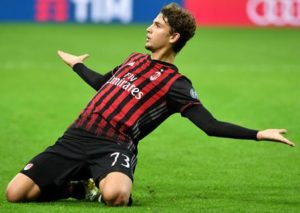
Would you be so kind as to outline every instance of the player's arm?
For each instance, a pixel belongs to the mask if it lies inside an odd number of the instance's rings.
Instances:
[[[208,135],[210,136],[223,137],[241,139],[249,139],[256,140],[257,138],[256,136],[258,132],[259,131],[246,128],[233,124],[225,122],[220,121],[214,118],[212,114],[201,104],[197,104],[197,105],[192,106],[184,111],[182,115],[187,118],[191,121]]]
[[[242,139],[265,140],[284,143],[291,146],[295,146],[295,144],[287,139],[282,134],[287,131],[284,129],[269,129],[261,131],[254,130],[246,128],[233,124],[225,122],[219,121],[213,117],[213,115],[202,105],[196,105],[191,107],[184,112],[184,116],[190,120],[197,126],[210,136],[224,137]]]
[[[96,90],[99,90],[102,85],[110,78],[112,74],[110,72],[104,75],[101,74],[90,69],[83,64],[84,60],[90,56],[87,54],[82,55],[78,56],[67,53],[62,51],[59,51],[57,52],[60,58],[69,66],[87,83]]]
[[[285,131],[280,129],[270,129],[262,131],[255,130],[246,128],[233,124],[217,120],[202,104],[199,100],[192,86],[190,81],[185,78],[180,78],[173,84],[168,94],[168,102],[171,108],[175,111],[180,112],[183,116],[187,118],[191,121],[208,135],[211,136],[233,138],[239,139],[260,140],[266,140],[284,143],[294,147],[294,143],[291,142],[282,135]]]
[[[90,69],[87,67],[82,63],[78,63],[73,66],[73,69],[83,80],[97,91],[101,88],[101,86],[107,82],[112,75],[112,72],[108,72],[107,74],[103,75]]]

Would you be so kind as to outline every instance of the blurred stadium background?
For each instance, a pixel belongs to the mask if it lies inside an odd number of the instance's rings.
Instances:
[[[7,212],[130,212],[300,212],[300,167],[299,135],[300,105],[299,87],[300,81],[300,0],[180,0],[176,1],[160,0],[150,1],[130,0],[0,0],[0,7],[0,142],[0,154],[1,158],[0,175],[0,212]],[[35,155],[56,141],[93,95],[94,91],[86,85],[67,67],[56,57],[56,50],[61,49],[75,54],[88,53],[92,56],[86,62],[88,66],[100,72],[106,72],[122,62],[125,57],[133,51],[144,52],[145,30],[162,6],[171,2],[176,2],[191,11],[196,18],[199,27],[196,35],[178,56],[176,63],[180,70],[192,80],[202,102],[219,119],[258,129],[274,127],[279,128],[283,127],[289,130],[287,137],[296,143],[296,148],[291,148],[279,144],[247,142],[208,137],[186,120],[177,115],[172,117],[150,136],[141,142],[139,152],[139,159],[133,195],[135,203],[134,207],[122,209],[109,209],[96,203],[76,202],[69,200],[52,203],[34,203],[12,204],[5,202],[5,188],[9,180]]]
[[[149,1],[127,0],[28,0],[24,1],[12,0],[3,0],[0,4],[2,11],[0,15],[0,21],[43,22],[56,22],[103,23],[107,23],[118,22],[126,24],[133,23],[143,23],[151,21],[161,7],[171,1],[163,0]],[[299,0],[234,0],[230,1],[220,0],[172,0],[189,10],[194,14],[199,25],[252,26],[300,26],[300,4]]]

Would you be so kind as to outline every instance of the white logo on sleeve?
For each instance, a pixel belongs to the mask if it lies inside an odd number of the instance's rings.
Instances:
[[[125,65],[132,66],[136,63],[134,62],[130,62]]]
[[[25,171],[31,169],[33,167],[33,163],[30,163],[26,165],[23,170]]]
[[[193,99],[197,99],[198,101],[198,96],[196,92],[192,87],[190,90],[190,94]]]

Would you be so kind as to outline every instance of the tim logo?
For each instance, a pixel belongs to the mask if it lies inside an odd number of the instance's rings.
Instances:
[[[300,0],[248,0],[247,7],[247,13],[251,21],[258,25],[263,26],[271,25],[280,26],[288,25],[293,26],[300,26]]]
[[[36,21],[43,22],[49,21],[62,22],[68,21],[72,15],[76,22],[86,22],[90,21],[96,23],[104,22],[105,23],[111,22],[115,20],[124,23],[129,23],[132,19],[133,0],[35,0],[35,17]]]

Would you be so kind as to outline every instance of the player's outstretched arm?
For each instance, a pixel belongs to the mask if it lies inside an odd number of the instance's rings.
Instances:
[[[257,135],[257,140],[262,141],[260,140],[264,140],[276,142],[283,143],[293,147],[296,145],[282,135],[288,131],[285,129],[266,129],[268,130],[263,130],[258,132]]]
[[[83,80],[97,91],[108,79],[111,75],[103,75],[88,68],[83,64],[84,60],[90,55],[86,54],[85,54],[78,56],[73,55],[59,50],[57,53],[61,59],[75,71]]]
[[[60,50],[58,50],[57,53],[62,60],[68,65],[69,65],[72,69],[74,65],[78,63],[83,63],[85,59],[86,59],[90,56],[87,54],[85,54],[78,56],[67,53]]]
[[[249,139],[261,141],[263,140],[283,143],[293,147],[295,144],[282,135],[287,132],[285,129],[271,129],[263,130],[259,131],[250,129],[226,122],[219,121],[213,117],[213,115],[201,104],[199,104],[189,108],[184,112],[183,116],[188,118],[190,120],[197,126],[204,131],[207,135],[211,136],[232,138],[239,139]]]

